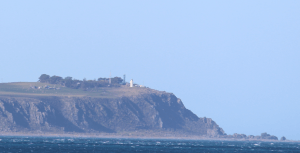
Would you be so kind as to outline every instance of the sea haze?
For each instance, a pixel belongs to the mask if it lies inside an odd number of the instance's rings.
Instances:
[[[89,138],[55,137],[24,137],[6,136],[2,136],[0,139],[0,152],[299,152],[300,142],[273,142],[251,141],[234,141],[202,140],[189,140],[155,139],[139,139],[97,138]]]

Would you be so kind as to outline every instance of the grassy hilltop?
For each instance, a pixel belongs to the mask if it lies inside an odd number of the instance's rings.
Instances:
[[[82,88],[77,89],[69,88],[59,84],[55,84],[35,82],[17,82],[13,83],[0,83],[0,96],[18,96],[22,97],[27,96],[25,97],[44,96],[60,96],[77,97],[81,97],[88,96],[86,97],[108,98],[115,98],[125,96],[135,96],[142,93],[147,93],[151,91],[153,91],[152,90],[148,88],[134,87],[130,88],[129,86],[125,85],[121,85],[117,87],[98,87],[87,89],[80,89]],[[46,86],[50,87],[50,89],[43,88]],[[39,89],[38,88],[38,87],[44,87]]]

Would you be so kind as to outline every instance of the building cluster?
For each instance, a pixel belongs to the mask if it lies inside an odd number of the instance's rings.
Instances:
[[[126,76],[124,73],[122,82],[119,82],[120,85],[125,85],[131,87],[140,87],[144,88],[146,86],[142,85],[135,84],[134,85],[133,80],[132,78],[129,83],[127,82],[126,81]],[[108,79],[106,78],[99,78],[98,81],[102,80],[107,81],[108,81],[108,86],[107,84],[108,87],[111,86],[112,83],[111,72],[110,75]]]
[[[131,79],[129,86],[132,87],[144,87],[146,86],[135,84],[133,83],[133,79]]]

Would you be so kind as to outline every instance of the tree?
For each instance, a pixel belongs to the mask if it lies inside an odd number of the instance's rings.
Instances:
[[[50,76],[46,74],[42,74],[39,78],[39,81],[42,83],[50,82],[49,81]]]
[[[115,78],[111,78],[111,83],[114,84],[119,84],[123,82],[123,79],[120,77],[113,77]]]
[[[67,77],[63,80],[65,81],[65,86],[68,87],[72,87],[73,82],[72,77]]]
[[[70,76],[66,77],[65,76],[65,80],[72,80],[72,77],[68,77]]]
[[[49,83],[53,84],[57,84],[61,83],[62,79],[63,81],[62,77],[58,76],[57,76],[53,75],[55,76],[50,77],[50,79]]]
[[[107,79],[105,78],[98,78],[98,81],[105,81]]]

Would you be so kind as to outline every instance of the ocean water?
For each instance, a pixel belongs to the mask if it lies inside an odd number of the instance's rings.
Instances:
[[[271,142],[249,141],[224,141],[216,140],[218,141],[202,140],[178,140],[156,139],[119,139],[115,138],[111,139],[107,138],[83,138],[61,137],[22,137],[2,136],[0,139],[0,152],[9,152],[13,153],[22,152],[57,152],[55,153],[64,152],[88,152],[86,153],[95,152],[141,152],[145,153],[150,152],[205,152],[270,152],[300,152],[300,143],[292,142]]]

